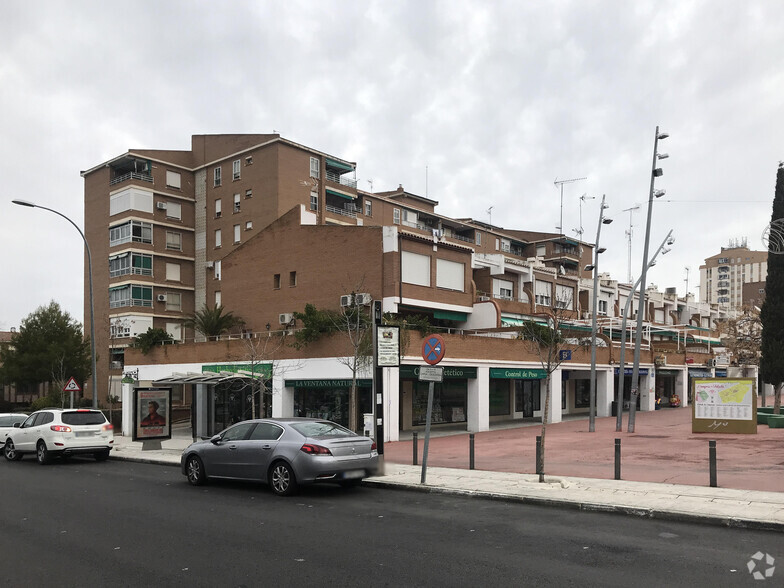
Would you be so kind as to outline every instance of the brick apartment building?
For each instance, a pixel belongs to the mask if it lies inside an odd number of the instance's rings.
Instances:
[[[120,382],[124,371],[134,367],[141,382],[173,382],[177,401],[186,404],[198,393],[205,411],[213,411],[208,431],[225,422],[232,410],[217,391],[210,392],[210,407],[201,386],[211,386],[207,378],[189,385],[173,374],[204,372],[242,362],[241,341],[203,342],[183,322],[204,305],[221,305],[245,319],[245,337],[296,328],[291,316],[310,302],[320,308],[339,308],[341,296],[359,291],[382,303],[384,313],[422,316],[453,340],[450,348],[461,351],[445,362],[453,377],[441,387],[443,423],[465,422],[474,430],[484,430],[492,420],[541,416],[541,366],[533,353],[521,350],[515,330],[524,320],[557,309],[584,332],[590,319],[591,275],[582,270],[592,257],[592,246],[558,234],[506,229],[468,219],[447,218],[435,212],[439,202],[399,189],[375,194],[356,189],[356,164],[273,135],[193,135],[190,151],[134,149],[81,173],[85,182],[85,234],[92,249],[97,348],[101,357],[97,370],[99,400],[127,394]],[[654,353],[671,355],[669,366],[678,366],[667,394],[685,393],[691,373],[687,365],[709,365],[711,324],[719,316],[717,307],[650,293],[645,317],[661,327],[651,333],[642,405],[649,410],[658,391],[654,379]],[[273,378],[272,414],[335,414],[334,399],[345,392],[346,371],[335,363],[342,351],[324,344],[307,350],[281,349],[278,358],[286,373]],[[613,361],[618,316],[624,302],[624,287],[606,277],[600,283],[601,336],[598,414],[609,414],[614,386]],[[422,394],[415,377],[417,340],[413,336],[400,367],[387,371],[393,433],[418,426]],[[553,421],[563,412],[583,411],[589,371],[585,354],[580,352],[555,376]],[[134,336],[152,327],[163,328],[184,345],[166,346],[147,356],[127,347]],[[216,414],[216,397],[223,413]]]

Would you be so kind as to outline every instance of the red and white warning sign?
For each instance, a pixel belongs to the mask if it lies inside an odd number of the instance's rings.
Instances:
[[[71,377],[62,390],[65,392],[80,392],[81,388],[77,382],[74,377]]]

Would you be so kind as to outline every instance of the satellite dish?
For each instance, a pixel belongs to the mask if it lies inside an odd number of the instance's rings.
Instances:
[[[559,265],[559,273],[560,275],[564,275],[566,274],[565,269],[563,265]]]

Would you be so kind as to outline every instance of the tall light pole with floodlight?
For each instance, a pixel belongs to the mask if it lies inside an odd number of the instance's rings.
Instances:
[[[631,290],[624,307],[622,315],[621,336],[619,358],[619,376],[618,385],[616,389],[616,432],[622,432],[622,419],[625,373],[626,328],[628,312],[634,297],[634,294],[642,278],[638,278]],[[672,231],[671,229],[656,251],[647,265],[649,268],[655,265],[657,256],[660,252],[664,255],[671,251],[664,245],[671,245],[675,242],[672,236]]]
[[[49,211],[65,219],[73,225],[79,233],[83,240],[87,254],[89,287],[91,340],[92,382],[92,407],[98,409],[97,377],[96,364],[95,341],[94,303],[93,290],[93,280],[92,271],[91,254],[88,242],[82,230],[67,216],[53,209],[20,199],[14,199],[12,203],[22,206],[34,208],[38,208]]]
[[[605,203],[605,194],[602,198],[600,209],[596,240],[594,248],[594,264],[585,266],[585,271],[592,270],[594,275],[593,284],[592,319],[591,352],[591,368],[589,402],[589,432],[595,432],[596,389],[596,345],[597,323],[598,289],[598,265],[599,255],[606,250],[600,247],[600,236],[602,224],[612,224],[612,219],[604,217],[604,210],[609,207]]]
[[[656,126],[649,194],[645,238],[639,289],[639,306],[637,316],[637,327],[635,333],[634,361],[631,387],[628,432],[633,433],[635,429],[635,418],[637,397],[639,393],[639,368],[642,325],[646,307],[646,281],[648,265],[648,256],[653,199],[665,195],[665,190],[654,190],[655,179],[663,175],[662,169],[657,167],[657,161],[669,157],[666,153],[658,154],[658,142],[669,137],[668,133],[658,131],[660,127]]]

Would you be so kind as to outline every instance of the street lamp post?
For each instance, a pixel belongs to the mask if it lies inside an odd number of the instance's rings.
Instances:
[[[599,245],[602,224],[610,224],[612,219],[604,217],[604,210],[609,207],[605,203],[605,194],[602,198],[600,209],[596,240],[594,248],[594,263],[585,267],[586,272],[590,268],[593,272],[594,277],[593,282],[592,323],[591,350],[591,368],[589,402],[589,432],[595,432],[596,387],[596,344],[597,322],[598,292],[598,266],[599,254],[605,251]]]
[[[626,328],[628,312],[636,290],[640,283],[641,277],[637,281],[633,286],[628,297],[622,314],[621,337],[619,357],[619,377],[618,386],[616,390],[616,432],[622,432],[622,418],[625,371]],[[675,241],[672,237],[672,230],[670,230],[664,240],[656,251],[648,264],[648,268],[653,266],[659,253],[665,254],[670,251],[665,246],[665,244],[670,245]]]
[[[638,381],[642,325],[646,307],[646,280],[648,265],[648,255],[653,201],[655,197],[660,197],[665,194],[663,190],[654,191],[655,178],[663,175],[662,169],[656,167],[658,160],[667,158],[668,154],[658,154],[658,141],[665,139],[670,135],[664,132],[660,132],[656,126],[650,182],[645,239],[640,280],[639,308],[637,315],[637,327],[635,333],[635,340],[634,361],[631,386],[628,432],[633,433],[635,429],[635,420],[637,396],[639,392],[639,385]]]
[[[92,271],[91,254],[87,239],[81,229],[67,216],[53,209],[20,199],[14,199],[12,203],[22,206],[34,208],[38,208],[49,211],[65,219],[73,225],[79,233],[84,242],[88,260],[89,295],[90,303],[91,351],[92,371],[92,407],[98,409],[97,377],[96,364],[95,341],[94,303],[93,290],[93,280]]]

